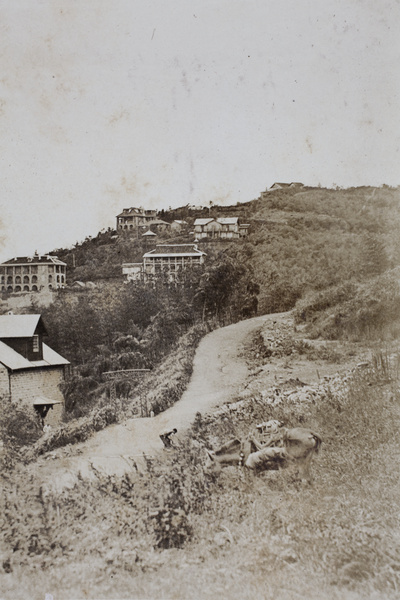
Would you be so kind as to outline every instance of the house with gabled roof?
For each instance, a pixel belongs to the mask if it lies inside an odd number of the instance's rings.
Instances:
[[[179,232],[188,228],[188,223],[184,220],[174,220],[171,224],[171,231],[175,232]]]
[[[208,217],[210,218],[199,218],[194,221],[194,233],[196,239],[208,238],[215,239],[215,238],[222,239],[233,239],[246,236],[248,232],[249,224],[240,224],[238,217],[222,217],[214,218]]]
[[[148,221],[144,227],[148,227],[151,231],[155,232],[159,232],[168,231],[170,227],[170,223],[165,221],[161,219],[156,219]]]
[[[43,425],[48,424],[53,425],[58,423],[61,419],[64,407],[64,399],[60,387],[67,375],[70,362],[64,358],[44,343],[43,338],[47,336],[47,331],[43,321],[41,315],[17,315],[9,314],[0,316],[0,395],[7,398],[13,403],[17,403],[28,410],[35,410]]]
[[[273,191],[281,189],[294,188],[300,188],[304,187],[304,184],[300,182],[294,182],[288,183],[280,182],[276,182],[266,191]]]

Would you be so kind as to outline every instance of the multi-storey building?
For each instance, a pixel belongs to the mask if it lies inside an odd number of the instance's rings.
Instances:
[[[31,257],[17,257],[0,264],[0,281],[1,291],[10,293],[27,292],[56,289],[64,287],[66,282],[66,264],[60,260],[55,256],[47,255],[40,255],[36,253]]]
[[[176,280],[178,273],[188,267],[195,267],[201,265],[204,261],[205,253],[198,249],[195,244],[177,244],[173,245],[157,245],[156,248],[148,252],[143,255],[143,270],[144,280],[150,280],[164,273],[168,275],[171,281]]]
[[[157,220],[157,210],[146,210],[143,208],[136,208],[132,207],[130,208],[124,208],[122,213],[118,214],[116,218],[116,226],[117,230],[130,230],[135,229],[142,226],[147,226],[151,222]]]

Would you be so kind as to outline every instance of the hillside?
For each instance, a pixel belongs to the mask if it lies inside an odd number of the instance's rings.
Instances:
[[[251,224],[250,235],[244,240],[236,241],[231,244],[208,241],[200,242],[199,246],[212,257],[222,251],[250,264],[260,285],[260,313],[291,309],[297,300],[311,290],[319,290],[351,280],[360,281],[400,265],[400,243],[397,231],[400,221],[400,188],[378,188],[365,187],[346,189],[302,188],[300,192],[295,188],[265,192],[257,199],[233,206],[213,206],[201,211],[189,211],[185,208],[162,212],[162,219],[169,221],[178,218],[185,218],[191,227],[196,217],[234,215]],[[59,249],[54,252],[68,264],[68,282],[78,280],[121,279],[121,262],[138,262],[147,248],[135,234],[117,233],[111,229],[68,250]],[[173,236],[161,234],[158,241],[165,243],[182,243],[194,240],[192,236]]]
[[[295,309],[296,325],[306,325],[312,337],[393,338],[400,329],[400,297],[398,268],[400,264],[400,189],[362,187],[353,189],[291,188],[263,193],[258,199],[230,207],[212,206],[196,212],[185,207],[160,213],[164,221],[183,217],[191,226],[196,217],[235,215],[250,224],[249,237],[237,240],[201,240],[198,245],[207,255],[204,268],[187,274],[183,287],[174,288],[161,280],[154,289],[139,283],[123,284],[121,266],[123,262],[138,262],[149,247],[134,233],[107,231],[72,248],[56,250],[57,255],[68,264],[68,283],[78,280],[95,281],[96,289],[74,290],[70,288],[59,292],[53,305],[43,311],[50,336],[49,344],[74,364],[74,375],[65,388],[68,415],[77,417],[84,415],[109,393],[109,386],[101,380],[103,371],[136,368],[155,368],[171,350],[181,335],[199,324],[211,328],[230,323],[255,314],[265,314]],[[165,233],[158,235],[158,242],[178,244],[194,240],[192,235],[171,236]],[[121,380],[120,392],[127,388]]]
[[[121,262],[139,260],[144,248],[136,238],[107,231],[68,250],[55,251],[70,267],[69,278],[97,281],[94,289],[59,291],[55,302],[43,312],[52,347],[71,360],[74,372],[65,386],[66,417],[61,426],[44,436],[30,416],[2,400],[1,417],[3,484],[1,507],[3,516],[2,587],[12,598],[41,597],[48,591],[68,600],[73,597],[282,598],[397,598],[399,586],[398,468],[400,288],[399,189],[327,190],[316,188],[277,190],[241,206],[205,209],[214,216],[239,213],[251,226],[248,238],[232,242],[200,242],[208,257],[204,268],[186,275],[178,287],[160,279],[154,287],[121,281]],[[231,436],[244,437],[255,424],[273,417],[291,426],[311,426],[323,437],[322,453],[314,460],[315,484],[310,488],[301,487],[290,470],[268,472],[256,478],[232,466],[218,477],[205,470],[204,447],[216,448]],[[198,342],[210,331],[215,342],[204,358],[200,377],[195,375],[199,403],[211,408],[217,396],[230,403],[214,413],[197,414],[189,431],[180,431],[180,452],[159,454],[159,440],[146,429],[149,422],[169,424],[190,381]],[[116,378],[114,400],[103,371],[150,368],[141,383]],[[249,327],[257,305],[264,325],[245,340],[225,333]],[[150,456],[141,458],[140,474],[128,456],[139,445],[149,445]],[[71,488],[51,489],[58,479],[72,465]],[[190,413],[193,418],[195,395],[189,386]],[[77,483],[75,466],[85,463]],[[101,454],[109,454],[105,472]],[[191,419],[181,416],[184,430]],[[154,419],[138,419],[152,411]],[[169,213],[164,219],[176,218],[180,213]],[[186,242],[185,237],[163,239]],[[277,311],[293,310],[276,318]]]
[[[398,435],[399,415],[398,354],[369,353],[365,347],[347,343],[315,343],[294,331],[290,313],[253,320],[217,330],[209,338],[213,353],[200,351],[194,379],[199,405],[210,408],[217,398],[230,402],[215,412],[198,413],[189,432],[180,429],[179,451],[165,453],[153,430],[178,414],[181,424],[189,422],[178,406],[154,419],[136,419],[103,431],[84,444],[67,447],[48,454],[35,463],[4,472],[3,486],[4,544],[0,574],[1,589],[6,599],[40,598],[49,591],[60,599],[85,598],[150,598],[204,599],[299,598],[395,600],[398,596],[400,549],[398,531],[399,490]],[[309,426],[323,437],[322,451],[313,459],[314,486],[299,484],[292,470],[268,471],[256,476],[231,465],[217,477],[205,469],[205,448],[216,448],[232,436],[245,436],[258,422],[271,418],[279,419],[289,426]],[[206,373],[212,385],[201,385]],[[193,403],[192,389],[184,404]],[[241,336],[253,329],[251,338]],[[227,386],[220,391],[218,381]],[[140,472],[133,465],[138,461]]]

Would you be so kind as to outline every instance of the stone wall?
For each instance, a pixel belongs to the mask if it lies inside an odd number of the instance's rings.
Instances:
[[[64,379],[64,367],[49,367],[47,368],[37,368],[21,371],[17,371],[11,374],[11,395],[13,402],[20,402],[28,406],[32,406],[35,399],[41,396],[52,400],[61,401],[63,404],[57,404],[49,412],[46,418],[46,424],[55,425],[60,421],[63,412],[64,400],[59,385]]]

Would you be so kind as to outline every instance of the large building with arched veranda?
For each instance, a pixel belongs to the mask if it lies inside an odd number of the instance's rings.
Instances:
[[[0,264],[0,288],[2,292],[15,293],[23,293],[47,290],[56,290],[64,287],[66,283],[66,264],[55,256],[49,255],[40,255],[36,253],[31,257],[16,257]]]

